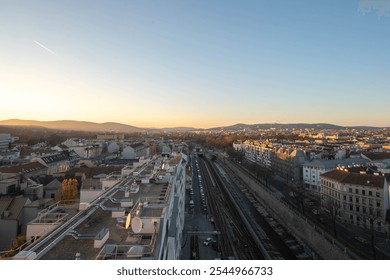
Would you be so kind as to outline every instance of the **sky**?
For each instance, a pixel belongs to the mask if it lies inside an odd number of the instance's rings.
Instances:
[[[341,125],[361,125],[390,126],[390,0],[296,0],[262,0],[244,1],[218,0],[137,1],[127,0],[105,1],[72,1],[0,0],[0,120],[13,118],[46,121],[55,120],[78,120],[98,122],[118,122],[141,127],[166,127],[187,126],[205,128],[242,123],[314,123],[323,122]]]

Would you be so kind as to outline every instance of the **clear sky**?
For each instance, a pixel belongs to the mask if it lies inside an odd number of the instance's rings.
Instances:
[[[390,126],[390,0],[296,0],[255,0],[251,1],[205,0],[149,1],[145,0],[91,1],[27,1],[0,0],[0,120],[13,118],[41,120],[60,120],[65,119],[101,122],[114,121],[142,127],[192,126],[204,128],[239,123],[260,123],[327,122],[342,125],[367,125]]]

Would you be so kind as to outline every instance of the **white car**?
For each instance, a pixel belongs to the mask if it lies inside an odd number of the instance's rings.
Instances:
[[[203,242],[204,246],[208,246],[212,241],[212,238],[208,237],[210,238],[208,238]]]

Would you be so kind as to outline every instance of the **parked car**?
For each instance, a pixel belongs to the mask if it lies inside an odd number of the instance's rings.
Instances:
[[[212,237],[211,239],[210,237],[206,239],[203,243],[206,247],[207,246],[212,242]]]
[[[368,243],[368,242],[365,238],[359,237],[354,237],[355,241],[356,240],[363,245],[367,245]]]
[[[317,209],[313,209],[312,212],[313,214],[318,215],[320,214],[320,211]]]

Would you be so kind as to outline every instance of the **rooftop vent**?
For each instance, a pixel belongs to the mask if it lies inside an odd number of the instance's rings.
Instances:
[[[8,218],[11,214],[11,211],[7,210],[5,211],[4,211],[2,215],[4,218]]]

